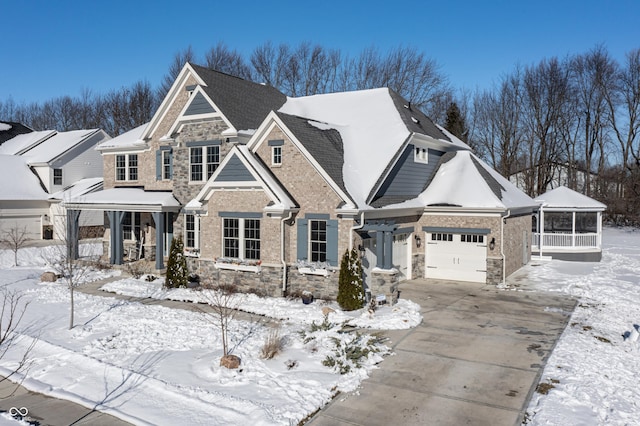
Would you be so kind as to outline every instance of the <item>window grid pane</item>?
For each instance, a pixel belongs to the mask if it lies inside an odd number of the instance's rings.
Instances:
[[[62,185],[62,169],[55,169],[53,170],[54,180],[54,185]]]
[[[282,163],[282,147],[280,146],[276,146],[272,147],[272,164],[277,165],[281,165]]]
[[[167,151],[163,151],[162,153],[163,169],[163,174],[162,178],[165,179],[171,179],[171,152]]]
[[[327,249],[326,240],[326,221],[318,220],[309,220],[310,238],[309,237],[310,246],[310,260],[316,262],[326,262]]]
[[[219,146],[208,146],[207,149],[207,179],[210,178],[217,168],[219,164],[220,160],[219,150]]]
[[[202,148],[200,147],[192,147],[190,150],[191,175],[191,181],[203,181]]]
[[[138,159],[137,154],[131,154],[128,156],[129,168],[129,180],[137,180],[138,178]]]
[[[245,219],[244,224],[244,240],[245,250],[245,258],[255,260],[260,259],[260,220],[254,219]]]
[[[223,224],[223,233],[224,253],[224,257],[235,258],[239,258],[239,219],[225,218]]]
[[[191,248],[195,247],[195,215],[186,215],[185,220],[186,237],[185,242],[186,247]]]
[[[125,155],[117,155],[116,158],[116,180],[121,181],[127,180],[126,179],[126,159]]]

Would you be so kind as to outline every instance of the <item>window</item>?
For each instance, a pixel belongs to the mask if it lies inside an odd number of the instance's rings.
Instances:
[[[138,179],[138,154],[128,154],[126,155],[116,155],[116,181],[134,181]]]
[[[140,238],[140,221],[141,221],[139,212],[125,212],[123,219],[123,236],[124,240],[134,240],[138,241]]]
[[[172,152],[168,150],[164,150],[163,152],[162,150],[162,178],[163,180],[167,180],[171,179],[172,175]]]
[[[461,237],[461,242],[474,243],[484,243],[484,235],[472,234],[462,234]]]
[[[210,178],[218,167],[220,162],[220,148],[217,144],[213,146],[199,147],[190,147],[190,181],[202,181]],[[206,169],[206,179],[204,174]]]
[[[224,257],[252,260],[260,260],[260,219],[232,218],[224,218],[223,223],[223,245]]]
[[[53,172],[53,184],[56,185],[62,185],[63,183],[63,178],[62,169],[54,169]]]
[[[314,262],[326,262],[327,254],[327,234],[326,221],[322,220],[309,220],[309,247],[310,251],[309,255],[309,259]]]
[[[416,146],[414,150],[414,160],[415,162],[424,163],[428,163],[428,150],[429,149]]]
[[[453,234],[441,233],[432,233],[431,236],[432,241],[453,241]]]
[[[282,146],[272,146],[272,165],[281,165],[282,163]]]
[[[195,215],[191,215],[187,214],[185,217],[185,248],[190,249],[199,249],[198,226],[198,221]]]

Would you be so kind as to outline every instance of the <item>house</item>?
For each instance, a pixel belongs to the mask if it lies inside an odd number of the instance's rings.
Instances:
[[[66,230],[66,212],[59,203],[66,197],[78,196],[100,189],[102,180],[102,157],[94,149],[97,144],[110,138],[105,132],[99,129],[58,132],[54,130],[25,132],[17,135],[0,145],[0,155],[9,167],[0,169],[5,182],[15,182],[16,176],[14,172],[22,176],[20,184],[15,186],[7,185],[0,191],[0,225],[4,231],[13,227],[26,228],[28,236],[35,239],[48,238],[64,238]],[[82,219],[83,232],[95,233],[103,227],[103,214],[87,214]],[[20,192],[26,194],[21,198]]]
[[[545,193],[535,199],[541,204],[539,209],[534,216],[532,248],[534,254],[540,257],[547,256],[556,259],[574,261],[600,261],[602,256],[602,212],[606,209],[606,205],[568,188],[561,186]]]
[[[421,277],[472,281],[495,284],[530,260],[531,216],[537,204],[470,152],[469,147],[437,125],[393,91],[385,88],[288,99],[273,88],[188,64],[182,70],[150,123],[97,146],[104,158],[105,190],[65,204],[72,210],[102,209],[108,212],[110,226],[105,235],[105,244],[111,263],[122,263],[130,254],[153,258],[157,269],[162,269],[173,234],[183,236],[190,270],[214,282],[232,284],[244,290],[276,295],[312,290],[316,297],[336,298],[339,262],[344,252],[357,247],[364,261],[366,282],[370,292],[394,300],[399,280]]]

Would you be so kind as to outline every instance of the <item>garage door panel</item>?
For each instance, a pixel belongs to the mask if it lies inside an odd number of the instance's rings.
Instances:
[[[427,278],[431,278],[451,280],[479,282],[486,282],[486,245],[482,242],[480,237],[472,237],[479,240],[479,242],[467,242],[468,236],[462,236],[459,234],[453,234],[453,238],[447,239],[443,238],[439,241],[434,241],[431,234],[427,234],[426,238],[428,242],[426,248],[425,263],[426,267],[425,274]]]

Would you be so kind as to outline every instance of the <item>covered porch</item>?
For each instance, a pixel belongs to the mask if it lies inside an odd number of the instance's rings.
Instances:
[[[107,243],[105,249],[110,264],[121,265],[127,261],[145,259],[153,261],[156,270],[164,270],[164,259],[168,256],[168,252],[173,236],[173,224],[175,215],[179,212],[181,205],[170,192],[152,192],[137,188],[113,188],[86,195],[80,199],[75,199],[64,203],[71,220],[67,221],[68,233],[73,241],[73,235],[77,235],[77,229],[79,225],[77,218],[82,210],[98,210],[105,211],[109,226],[105,229],[104,239]]]
[[[556,259],[574,261],[600,261],[602,252],[602,212],[606,209],[606,205],[576,192],[565,187],[559,187],[536,198],[541,204],[537,212],[533,217],[532,230],[532,255],[542,257],[547,256]]]

